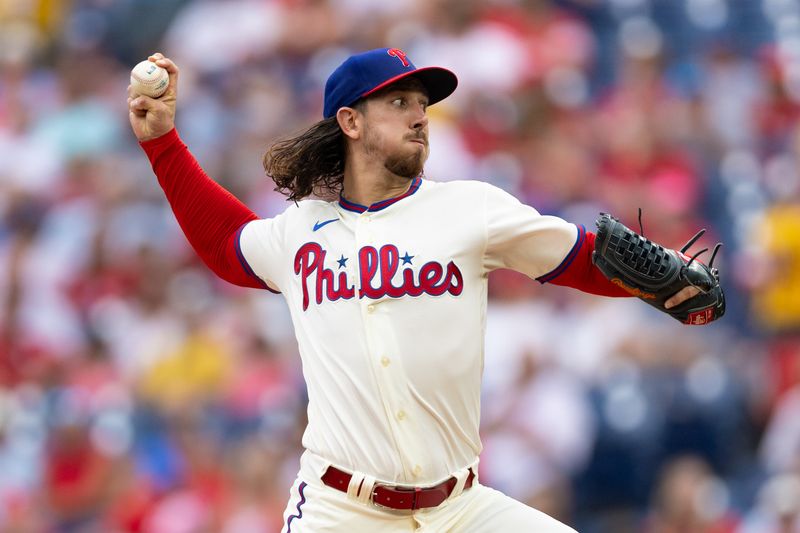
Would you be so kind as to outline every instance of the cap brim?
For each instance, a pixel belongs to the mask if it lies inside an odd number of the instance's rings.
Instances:
[[[361,98],[366,97],[403,79],[411,77],[417,78],[425,87],[428,93],[429,102],[428,105],[432,105],[444,99],[454,92],[458,84],[457,76],[449,70],[441,67],[424,67],[411,71],[407,72],[389,79],[365,93],[361,95]]]

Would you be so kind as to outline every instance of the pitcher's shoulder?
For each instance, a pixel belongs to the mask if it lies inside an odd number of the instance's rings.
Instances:
[[[425,179],[420,190],[431,195],[444,197],[453,202],[483,201],[491,189],[496,188],[492,185],[481,180],[463,180],[441,181],[434,181]]]
[[[326,214],[328,214],[335,210],[334,203],[322,200],[314,199],[306,199],[296,202],[290,202],[286,208],[279,216],[285,217],[289,220],[302,220],[311,219]]]
[[[484,194],[487,189],[493,186],[483,181],[477,180],[460,180],[436,181],[425,179],[422,182],[421,190],[427,190],[432,192],[441,193],[481,194]]]

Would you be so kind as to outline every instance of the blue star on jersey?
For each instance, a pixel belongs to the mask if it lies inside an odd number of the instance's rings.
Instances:
[[[412,264],[412,262],[411,260],[416,256],[410,256],[408,252],[406,252],[405,256],[399,258],[404,262],[401,264],[405,265],[408,264]]]
[[[344,257],[342,253],[342,256],[337,261],[339,268],[344,268],[346,267],[346,263],[348,260],[348,258]]]

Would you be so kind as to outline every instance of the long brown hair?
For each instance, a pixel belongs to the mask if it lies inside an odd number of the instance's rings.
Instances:
[[[276,185],[276,190],[288,196],[289,200],[296,201],[313,194],[322,197],[336,196],[341,192],[344,175],[346,152],[345,139],[335,116],[320,121],[298,135],[275,142],[268,150],[263,158],[263,164],[266,174],[272,178]]]

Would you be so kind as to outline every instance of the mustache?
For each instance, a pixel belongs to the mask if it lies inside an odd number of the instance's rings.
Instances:
[[[421,132],[406,136],[406,140],[412,141],[413,140],[418,140],[422,141],[426,146],[428,143],[428,137],[425,133]]]

